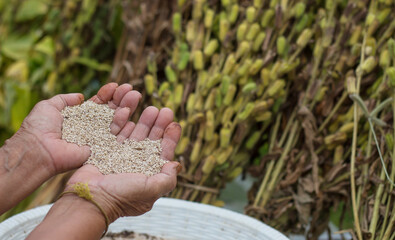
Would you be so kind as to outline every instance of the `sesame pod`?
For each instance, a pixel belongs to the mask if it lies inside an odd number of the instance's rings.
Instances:
[[[271,99],[266,99],[268,100],[264,100],[256,101],[255,104],[253,112],[255,113],[259,113],[269,109],[273,104],[273,100]]]
[[[196,97],[195,93],[190,93],[192,94],[189,94],[187,102],[186,109],[188,113],[192,113],[194,109],[195,99],[195,95]]]
[[[182,137],[177,146],[175,152],[178,156],[179,155],[185,152],[186,149],[188,145],[190,140],[189,139],[188,137]]]
[[[173,31],[175,34],[179,34],[181,30],[181,24],[182,18],[181,13],[177,12],[173,14],[172,24],[173,30]]]
[[[221,0],[221,3],[224,8],[225,8],[230,5],[231,1],[232,0]]]
[[[324,141],[326,145],[336,145],[344,143],[347,139],[347,137],[346,133],[342,132],[338,132],[334,134],[332,134],[324,138]]]
[[[250,45],[249,42],[245,41],[242,41],[239,45],[237,49],[236,56],[236,58],[239,58],[243,56],[248,53],[250,49]]]
[[[224,65],[222,72],[225,75],[229,75],[233,68],[236,62],[236,60],[234,54],[229,54],[227,58]]]
[[[297,23],[294,27],[295,31],[298,33],[302,31],[304,29],[305,29],[308,24],[308,23],[310,20],[308,15],[306,14],[304,14]]]
[[[211,141],[213,138],[215,130],[215,125],[214,114],[210,109],[206,114],[206,120],[205,129],[204,127],[205,132],[204,137],[206,141]]]
[[[272,113],[268,111],[265,111],[265,112],[258,114],[255,118],[256,121],[259,122],[263,122],[271,119],[272,115]]]
[[[381,25],[386,19],[387,19],[392,10],[390,8],[386,8],[384,9],[383,9],[378,12],[377,19]]]
[[[208,75],[207,71],[204,71],[202,70],[198,72],[198,74],[197,85],[199,89],[204,89],[206,84],[207,84]]]
[[[298,18],[302,16],[304,14],[306,6],[304,2],[298,2],[297,5],[296,3],[292,9],[292,12],[295,17]]]
[[[176,83],[177,81],[177,76],[176,74],[170,65],[167,65],[165,68],[165,73],[166,77],[170,83]]]
[[[238,27],[237,29],[236,36],[237,41],[239,42],[243,41],[246,34],[248,28],[248,24],[246,22],[242,22]]]
[[[178,106],[181,104],[183,95],[183,90],[184,88],[182,84],[177,84],[176,89],[175,87],[174,98],[173,100],[175,105]]]
[[[186,28],[186,40],[191,43],[194,42],[194,41],[196,38],[195,24],[194,21],[190,20],[191,21],[188,21]]]
[[[266,36],[266,33],[264,32],[260,32],[255,39],[253,43],[252,49],[256,52],[259,51],[262,46],[264,40]]]
[[[187,0],[179,0],[177,1],[178,5],[179,8],[183,7],[186,1]]]
[[[217,93],[217,88],[213,88],[210,92],[210,93],[207,98],[205,102],[204,109],[204,110],[208,111],[207,110],[213,109],[215,102],[215,96]]]
[[[280,76],[288,73],[295,69],[295,68],[299,66],[300,62],[300,59],[298,58],[296,58],[291,64],[287,62],[281,62],[281,65],[279,67],[278,71],[277,71]]]
[[[389,53],[390,52],[387,49],[383,50],[380,54],[379,65],[383,68],[385,68],[389,66],[390,64],[391,59]]]
[[[190,157],[191,164],[192,163],[196,163],[199,159],[200,154],[201,150],[202,141],[203,140],[199,139],[194,143],[193,147]]]
[[[155,87],[156,86],[154,77],[150,74],[146,74],[144,78],[145,88],[148,95],[152,95],[153,91],[154,91]]]
[[[228,21],[231,23],[229,24],[234,24],[236,21],[238,17],[239,11],[239,5],[237,4],[233,4],[231,8],[230,12],[228,16]]]
[[[204,50],[204,54],[209,57],[212,56],[217,49],[219,45],[217,39],[212,39],[212,41],[211,39],[207,45]]]
[[[204,114],[200,112],[201,113],[197,113],[190,117],[189,116],[188,122],[193,124],[194,123],[202,122],[205,118],[205,115]]]
[[[224,124],[227,122],[230,122],[233,116],[234,112],[234,110],[232,106],[230,106],[226,108],[223,114],[221,119],[221,123]]]
[[[249,104],[248,102],[244,109],[239,115],[238,113],[238,118],[241,120],[246,120],[251,114],[255,106],[255,104],[251,102]]]
[[[261,8],[263,4],[263,0],[254,0],[253,5],[255,8],[260,9]]]
[[[266,28],[269,25],[273,18],[275,14],[275,11],[273,9],[269,9],[264,12],[261,20],[261,24],[262,28]]]
[[[270,79],[270,70],[266,68],[263,68],[260,73],[260,78],[262,82],[262,85],[265,87],[269,85]]]
[[[237,167],[231,171],[227,177],[230,180],[232,180],[236,178],[243,172],[243,168],[241,167]]]
[[[158,91],[158,95],[161,97],[164,96],[165,91],[168,91],[170,89],[170,85],[169,82],[163,82],[160,86]]]
[[[279,71],[282,64],[282,62],[281,61],[277,61],[273,64],[275,65],[272,65],[269,78],[273,80],[277,79],[278,74],[279,76]]]
[[[312,30],[310,29],[305,29],[300,35],[297,40],[297,44],[300,48],[304,48],[310,40],[313,34]]]
[[[387,41],[387,45],[390,57],[393,59],[395,59],[395,40],[392,38],[391,38]]]
[[[231,78],[229,76],[225,75],[226,76],[223,76],[221,84],[221,94],[224,95],[227,93],[229,86],[231,83]]]
[[[219,108],[222,106],[222,94],[218,93],[215,95],[215,105],[218,109]]]
[[[233,151],[233,147],[232,146],[228,146],[225,150],[220,153],[216,159],[217,164],[220,165],[224,164],[226,161],[230,156]]]
[[[233,99],[235,95],[237,88],[234,84],[230,84],[228,88],[228,90],[224,98],[223,103],[227,106],[229,106],[233,101]]]
[[[205,146],[203,150],[203,152],[204,156],[205,156],[209,155],[213,153],[217,147],[219,142],[219,135],[216,133],[214,133],[213,139],[205,145]]]
[[[193,57],[193,61],[195,70],[202,70],[204,68],[204,64],[203,55],[202,51],[198,50],[197,50],[195,51],[194,52]]]
[[[374,56],[370,56],[362,63],[361,68],[364,73],[369,73],[376,67],[377,63],[377,62]]]
[[[342,145],[340,145],[336,147],[334,153],[333,163],[334,165],[342,161],[343,160],[344,148]]]
[[[248,139],[246,143],[246,148],[249,150],[253,149],[256,144],[259,140],[261,136],[261,132],[259,131],[255,131]]]
[[[350,38],[349,39],[348,44],[351,46],[353,46],[359,42],[359,38],[361,37],[362,29],[363,28],[359,25],[357,25],[353,30]]]
[[[220,146],[223,148],[227,147],[229,144],[231,139],[231,135],[232,135],[231,129],[227,128],[221,128],[220,133]]]
[[[218,37],[221,42],[223,42],[224,41],[229,30],[230,24],[228,20],[227,19],[224,19],[220,20],[219,32],[219,36]]]
[[[208,79],[208,82],[206,86],[206,89],[210,89],[214,86],[218,84],[220,81],[221,83],[222,75],[220,73],[216,73],[215,75]]]
[[[238,97],[234,100],[237,100],[234,102],[234,106],[233,106],[236,112],[240,111],[240,110],[243,105],[245,98],[243,97]]]
[[[195,0],[194,3],[194,5],[192,9],[192,18],[195,20],[199,20],[202,16],[202,12],[203,8],[204,0]]]
[[[247,8],[246,13],[246,18],[249,23],[253,23],[255,20],[256,15],[256,11],[255,7],[251,6]]]
[[[189,52],[185,51],[183,52],[181,52],[179,61],[177,65],[177,69],[181,71],[185,69],[187,67],[189,60],[190,56]]]
[[[395,67],[390,67],[386,69],[386,73],[388,77],[389,81],[389,85],[393,88],[395,88]]]
[[[237,72],[238,76],[244,76],[248,75],[248,71],[252,64],[252,60],[248,59],[246,59],[242,65],[238,68]]]
[[[351,95],[351,94],[355,94],[356,92],[356,80],[354,76],[348,76],[346,81],[347,85],[347,93]]]
[[[339,130],[339,132],[348,133],[352,132],[353,131],[354,123],[352,122],[351,122],[344,124]]]
[[[322,87],[321,87],[318,92],[314,98],[317,102],[323,101],[321,100],[323,99],[325,95],[328,90],[328,87],[326,86]]]
[[[251,41],[255,39],[256,36],[260,30],[260,28],[259,24],[255,23],[253,24],[252,24],[247,33],[246,38],[247,41]]]
[[[385,139],[388,149],[393,149],[394,145],[394,143],[393,134],[389,133],[388,133],[386,134],[385,135]]]
[[[206,158],[202,167],[202,170],[203,174],[207,175],[211,173],[214,168],[216,164],[216,158],[212,155],[211,155]]]
[[[242,89],[242,92],[245,94],[250,94],[257,89],[257,86],[255,82],[249,82],[251,83],[247,83]]]
[[[278,55],[282,56],[286,55],[287,47],[288,44],[286,38],[284,36],[280,36],[277,40],[276,44],[277,48],[277,51]]]
[[[279,91],[285,87],[285,81],[281,79],[278,79],[280,80],[276,80],[268,89],[267,92],[270,97],[272,97],[276,95]]]
[[[203,109],[203,97],[200,97],[196,99],[194,106],[195,111],[202,111]]]
[[[249,70],[249,74],[252,76],[258,73],[261,69],[264,63],[265,62],[261,59],[256,59],[252,65],[251,66]]]
[[[212,9],[207,9],[205,12],[204,25],[207,29],[211,29],[212,26],[215,13]]]

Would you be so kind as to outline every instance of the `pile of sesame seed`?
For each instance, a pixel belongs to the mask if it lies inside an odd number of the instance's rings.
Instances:
[[[105,104],[97,104],[91,101],[87,101],[82,104],[65,108],[62,112],[64,119],[62,129],[62,138],[68,142],[77,144],[78,146],[88,145],[91,151],[91,155],[85,164],[91,164],[97,167],[101,173],[105,174],[124,173],[142,173],[148,176],[154,175],[160,172],[162,167],[167,161],[160,158],[161,152],[160,140],[153,141],[148,139],[137,141],[131,139],[127,139],[121,143],[117,142],[117,137],[110,132],[110,125],[112,122],[114,114],[114,110],[110,108]]]

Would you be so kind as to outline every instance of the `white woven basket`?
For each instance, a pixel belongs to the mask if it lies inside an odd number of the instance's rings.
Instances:
[[[189,240],[200,240],[205,239],[212,240],[216,239],[227,240],[235,239],[250,240],[282,240],[288,239],[283,234],[253,218],[228,210],[203,204],[174,199],[162,198],[157,201],[152,210],[145,214],[137,217],[128,217],[120,218],[109,226],[109,231],[114,233],[126,230],[142,233],[146,233],[153,236],[163,237],[168,239]],[[52,205],[45,205],[14,216],[0,224],[0,239],[15,240],[25,239],[30,232],[40,223]]]

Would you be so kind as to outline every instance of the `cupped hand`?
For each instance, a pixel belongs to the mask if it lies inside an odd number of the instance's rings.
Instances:
[[[124,127],[118,131],[118,140],[121,141],[130,138],[138,141],[147,138],[154,140],[162,139],[161,142],[162,151],[161,158],[170,161],[163,166],[161,173],[148,177],[144,174],[128,173],[104,175],[99,172],[97,168],[92,165],[85,165],[76,171],[70,179],[66,190],[70,190],[72,185],[78,183],[87,183],[95,201],[104,209],[111,222],[122,216],[135,216],[140,215],[150,210],[157,199],[168,193],[175,188],[177,180],[177,174],[181,169],[181,165],[176,162],[171,162],[174,156],[175,149],[181,134],[181,126],[177,123],[173,122],[173,113],[170,109],[166,108],[159,110],[154,107],[148,107],[143,112],[137,124],[130,122],[125,123]]]
[[[64,94],[58,95],[50,99],[39,102],[25,119],[16,135],[22,137],[26,134],[32,135],[41,146],[46,150],[48,154],[43,154],[43,160],[46,161],[45,165],[53,175],[59,173],[74,169],[81,166],[90,156],[90,150],[88,146],[84,146],[80,147],[75,144],[69,143],[61,139],[63,118],[60,112],[67,106],[77,105],[83,102],[84,98],[82,94],[73,93],[71,94]],[[115,109],[114,119],[111,125],[111,132],[117,135],[126,125],[129,118],[131,114],[136,108],[141,97],[140,93],[136,91],[132,91],[132,86],[128,84],[119,85],[115,83],[110,83],[103,86],[91,100],[100,104],[108,104],[111,108]]]

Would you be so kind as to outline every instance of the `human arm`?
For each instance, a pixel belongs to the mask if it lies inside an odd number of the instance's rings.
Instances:
[[[51,177],[59,173],[80,167],[84,161],[86,161],[90,154],[89,146],[80,147],[74,144],[68,143],[61,139],[61,129],[63,119],[61,115],[61,111],[64,107],[80,104],[84,99],[82,94],[62,94],[47,100],[42,101],[37,104],[23,122],[21,127],[14,136],[7,140],[0,150],[0,215],[17,204],[31,193],[43,183]],[[132,91],[132,87],[127,84],[119,86],[115,83],[111,83],[102,87],[92,100],[99,103],[107,103],[116,110],[111,130],[114,134],[118,134],[118,129],[124,127],[131,113],[136,107],[142,95],[136,91]]]
[[[160,197],[171,191],[176,186],[176,177],[177,173],[180,169],[179,163],[173,162],[168,162],[163,167],[160,173],[150,177],[140,174],[125,173],[119,174],[102,175],[97,168],[91,165],[85,165],[76,172],[70,179],[66,190],[70,190],[72,185],[78,183],[87,183],[94,200],[104,211],[110,222],[115,221],[118,217],[125,216],[136,216],[144,213],[150,210],[155,201]],[[104,216],[96,206],[90,202],[73,194],[64,194],[54,205],[42,223],[29,235],[28,239],[51,239],[56,236],[56,239],[99,239],[106,226]],[[173,117],[171,110],[165,108],[159,112],[156,108],[150,107],[145,110],[136,126],[124,131],[125,136],[138,140],[142,140],[148,137],[152,140],[162,139],[161,143],[162,147],[162,158],[171,161],[174,155],[174,151],[180,136],[181,130],[179,124],[172,122]]]

